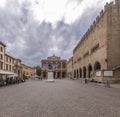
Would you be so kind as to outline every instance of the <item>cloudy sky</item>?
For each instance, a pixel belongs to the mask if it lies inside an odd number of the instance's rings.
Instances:
[[[41,58],[42,59],[49,57],[47,56],[51,56],[54,54],[61,57],[62,58],[67,59],[71,57],[72,55],[73,50],[76,45],[85,33],[96,17],[103,8],[106,3],[106,2],[110,2],[113,0],[0,0],[0,41],[4,42],[7,46],[7,53],[8,53],[13,56],[21,59],[24,64],[32,66],[40,65]]]

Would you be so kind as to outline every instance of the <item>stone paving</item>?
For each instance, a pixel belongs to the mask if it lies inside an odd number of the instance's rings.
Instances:
[[[106,88],[103,86],[101,86],[89,83],[90,84],[85,84],[82,82],[78,80],[63,79],[61,80],[57,80],[56,79],[54,83],[48,83],[44,80],[42,81],[36,80],[38,81],[31,80],[24,83],[9,86],[3,87],[0,88],[0,117],[120,117],[120,89],[118,88]]]

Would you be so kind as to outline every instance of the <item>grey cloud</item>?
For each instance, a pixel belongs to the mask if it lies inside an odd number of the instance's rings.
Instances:
[[[52,27],[52,24],[44,22],[40,23],[34,20],[33,15],[29,8],[30,4],[29,2],[25,2],[22,4],[18,4],[20,3],[15,1],[17,0],[12,0],[12,2],[8,2],[9,5],[6,6],[9,6],[3,9],[0,9],[0,31],[1,35],[0,36],[0,40],[6,43],[8,47],[7,51],[8,51],[14,56],[22,59],[23,63],[27,64],[32,66],[39,65],[41,59],[46,58],[52,54],[56,54],[57,56],[61,56],[61,58],[65,58],[67,59],[72,56],[72,53],[73,49],[77,43],[82,37],[87,30],[89,26],[93,21],[99,12],[100,9],[86,9],[82,17],[76,20],[73,24],[69,25],[64,23],[64,20],[62,20],[57,23],[55,28]],[[53,50],[56,46],[58,50]],[[16,13],[15,11],[16,8]]]

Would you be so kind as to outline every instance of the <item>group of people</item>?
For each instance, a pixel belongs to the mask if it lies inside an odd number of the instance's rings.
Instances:
[[[93,74],[95,73],[91,71],[90,74],[91,81],[95,80],[93,79],[95,74]],[[85,78],[85,84],[89,83],[88,82],[88,78]]]

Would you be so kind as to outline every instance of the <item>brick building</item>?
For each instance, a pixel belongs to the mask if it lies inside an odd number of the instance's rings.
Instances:
[[[114,2],[108,3],[104,6],[104,10],[101,11],[100,14],[93,23],[85,34],[74,49],[73,52],[73,73],[74,71],[73,77],[78,78],[83,78],[87,77],[90,78],[92,74],[95,79],[96,80],[100,82],[108,81],[113,82],[120,81],[120,0],[115,0],[115,4]],[[71,66],[70,64],[72,64],[70,61],[68,65]]]
[[[53,70],[54,76],[52,77],[57,78],[65,78],[66,76],[66,64],[67,60],[61,59],[61,58],[54,55],[50,57],[46,58],[48,59],[43,59],[41,62],[42,67],[41,71],[42,69],[41,74],[41,75],[43,78],[47,78],[48,76],[48,72],[49,68]]]

